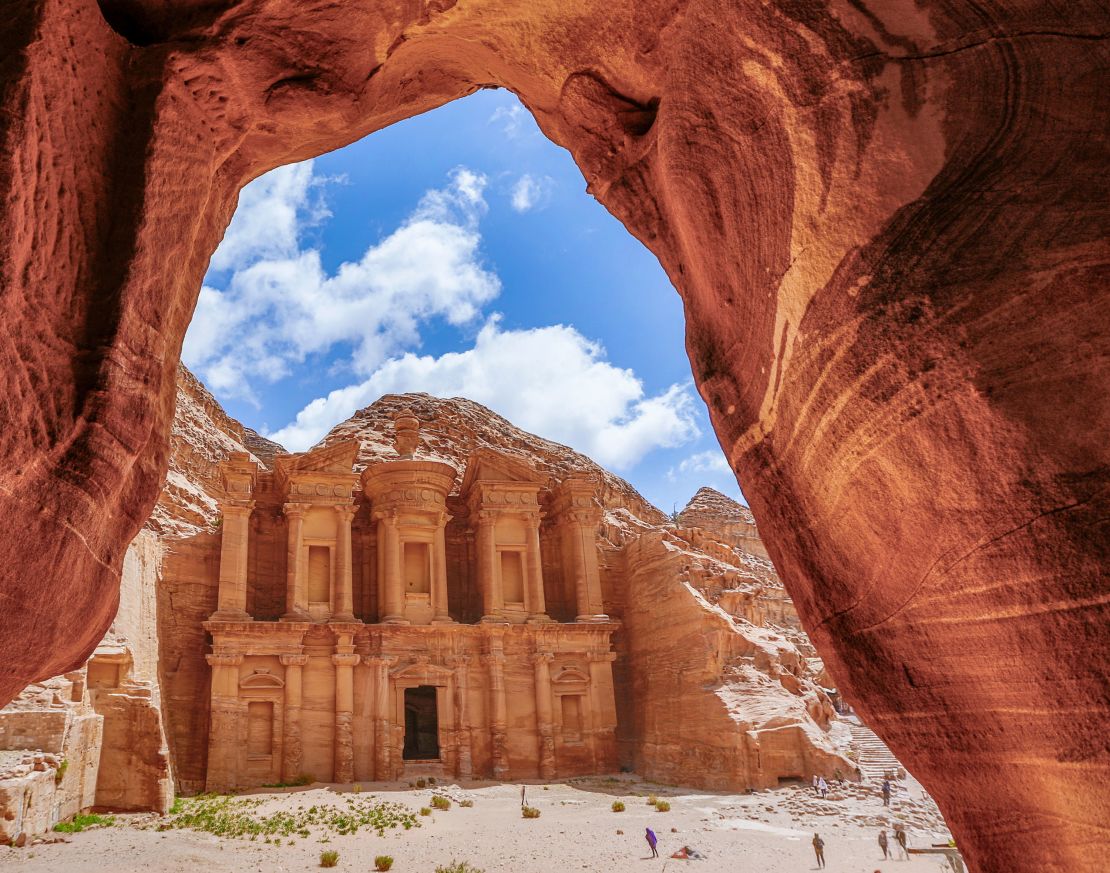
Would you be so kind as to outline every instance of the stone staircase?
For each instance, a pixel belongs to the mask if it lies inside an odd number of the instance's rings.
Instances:
[[[858,764],[865,778],[869,781],[881,782],[887,770],[897,771],[901,765],[892,752],[876,734],[864,725],[851,721],[849,724],[852,736],[852,747],[858,754]]]

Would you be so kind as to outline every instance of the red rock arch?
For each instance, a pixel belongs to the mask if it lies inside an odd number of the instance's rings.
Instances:
[[[176,360],[204,270],[246,181],[272,167],[323,152],[481,87],[500,84],[517,92],[550,138],[571,151],[595,195],[658,256],[685,300],[688,348],[697,384],[778,566],[833,674],[879,732],[936,795],[976,870],[1099,871],[1108,849],[1108,513],[1107,120],[1107,11],[1090,0],[1065,4],[718,0],[360,0],[335,5],[271,0],[9,0],[0,37],[0,320],[0,513],[8,522],[0,538],[0,699],[84,659],[111,618],[122,551],[153,505],[164,469]]]

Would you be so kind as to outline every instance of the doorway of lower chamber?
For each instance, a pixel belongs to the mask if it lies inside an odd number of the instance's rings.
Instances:
[[[405,730],[403,756],[403,760],[438,760],[440,756],[438,737],[438,717],[436,687],[432,686],[420,686],[405,689],[404,695],[405,709]]]

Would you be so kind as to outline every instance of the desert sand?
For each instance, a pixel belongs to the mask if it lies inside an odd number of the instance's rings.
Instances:
[[[392,855],[396,873],[432,873],[439,864],[463,859],[487,872],[542,873],[571,870],[656,872],[689,869],[694,873],[792,873],[817,869],[810,841],[815,830],[824,837],[828,873],[896,873],[901,870],[934,873],[948,869],[940,860],[926,857],[884,862],[875,838],[883,821],[907,821],[911,848],[947,840],[949,834],[934,804],[912,780],[897,792],[888,811],[873,786],[833,787],[824,802],[807,787],[787,787],[744,795],[713,794],[655,785],[630,776],[585,778],[562,784],[526,784],[527,802],[542,811],[539,819],[525,820],[520,815],[520,784],[447,784],[420,790],[405,784],[362,786],[359,797],[400,803],[417,811],[437,792],[455,800],[450,810],[419,818],[421,828],[390,830],[383,837],[366,830],[343,836],[314,829],[309,838],[278,846],[243,838],[224,838],[185,829],[157,830],[167,819],[149,814],[117,815],[113,826],[64,835],[65,842],[32,844],[23,849],[0,848],[0,868],[55,873],[144,873],[260,871],[275,873],[318,869],[320,852],[330,848],[339,851],[338,871],[373,871],[375,855]],[[261,800],[257,815],[327,805],[343,807],[352,796],[352,786],[317,786],[245,793],[241,796]],[[659,837],[660,859],[651,859],[644,838],[644,828],[651,826]],[[692,846],[707,857],[702,861],[675,860],[668,856],[685,846]],[[646,802],[650,793],[671,803],[670,812],[660,812]],[[612,812],[615,799],[625,802],[625,812]],[[475,802],[469,809],[457,805],[465,798]]]

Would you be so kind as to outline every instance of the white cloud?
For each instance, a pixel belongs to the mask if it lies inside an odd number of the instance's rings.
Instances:
[[[252,384],[257,380],[271,383],[288,375],[310,355],[328,352],[339,343],[351,346],[350,366],[357,374],[368,375],[390,355],[419,341],[419,322],[438,316],[457,326],[477,318],[483,305],[500,294],[500,279],[482,265],[478,224],[487,207],[483,194],[487,177],[465,168],[455,170],[446,188],[429,190],[403,225],[364,252],[358,261],[343,263],[333,275],[324,270],[318,249],[298,247],[303,228],[320,218],[320,210],[311,208],[309,192],[315,180],[309,163],[268,174],[244,189],[240,210],[212,263],[235,269],[224,290],[204,286],[183,349],[183,358],[217,393],[253,399]]]
[[[505,135],[511,139],[520,137],[525,131],[531,119],[526,109],[518,101],[508,106],[499,106],[490,117],[488,123],[495,124],[500,124]]]
[[[520,214],[534,209],[542,209],[548,204],[555,181],[549,176],[535,177],[527,173],[519,178],[512,188],[510,198],[512,208]]]
[[[682,460],[676,467],[672,467],[667,474],[669,480],[674,481],[680,476],[693,473],[724,474],[733,474],[724,455],[720,450],[711,449],[695,453]]]
[[[437,357],[408,354],[388,360],[365,381],[335,391],[308,404],[289,425],[269,435],[293,451],[311,447],[335,425],[384,394],[424,391],[440,397],[462,396],[484,404],[521,427],[576,448],[608,467],[627,470],[653,449],[682,445],[698,436],[695,400],[688,386],[675,385],[660,394],[646,397],[642,383],[631,370],[619,368],[604,359],[604,349],[569,326],[559,325],[523,330],[502,330],[496,316],[485,324],[471,349]]]

